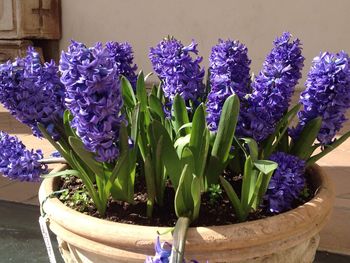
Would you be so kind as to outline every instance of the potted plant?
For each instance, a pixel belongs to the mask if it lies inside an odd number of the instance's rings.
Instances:
[[[335,140],[335,135],[345,121],[344,113],[350,105],[350,80],[349,57],[344,51],[337,54],[323,53],[314,59],[299,104],[290,107],[291,97],[300,78],[304,59],[301,53],[301,44],[287,32],[274,40],[274,46],[256,77],[250,76],[249,61],[246,47],[238,41],[221,40],[211,51],[207,83],[203,85],[204,75],[195,41],[186,47],[173,37],[166,38],[150,51],[149,57],[161,83],[147,92],[145,82],[149,75],[145,77],[141,71],[137,76],[130,44],[110,42],[103,46],[100,42],[91,48],[73,41],[68,50],[62,52],[59,69],[52,62],[41,65],[38,54],[29,48],[27,57],[1,65],[0,82],[0,100],[15,117],[32,128],[34,135],[44,137],[54,145],[61,157],[46,160],[40,151],[27,150],[18,139],[4,133],[0,134],[1,157],[0,171],[9,178],[25,180],[37,180],[47,172],[46,164],[52,162],[65,163],[45,176],[39,194],[43,214],[59,240],[61,253],[66,262],[182,262],[186,260],[205,262],[312,262],[318,245],[318,234],[330,215],[334,192],[328,178],[315,162],[346,140],[350,132]],[[297,114],[299,121],[292,128],[292,122]]]

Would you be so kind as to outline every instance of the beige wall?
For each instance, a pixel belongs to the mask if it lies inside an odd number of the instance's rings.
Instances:
[[[247,45],[252,62],[252,70],[258,73],[265,55],[271,48],[273,38],[284,30],[288,30],[295,36],[301,39],[304,45],[305,66],[308,70],[311,61],[321,50],[336,51],[343,49],[350,53],[350,37],[349,20],[350,0],[291,0],[287,1],[279,0],[215,0],[93,0],[62,0],[62,25],[63,35],[60,45],[60,49],[66,49],[70,39],[81,41],[90,45],[97,41],[106,41],[110,40],[123,41],[129,41],[133,46],[136,56],[136,63],[147,72],[151,70],[151,66],[147,56],[149,47],[155,45],[165,36],[170,34],[181,40],[186,44],[193,38],[199,43],[200,54],[204,57],[203,65],[207,68],[207,60],[211,46],[215,44],[218,38],[225,38],[238,39]]]

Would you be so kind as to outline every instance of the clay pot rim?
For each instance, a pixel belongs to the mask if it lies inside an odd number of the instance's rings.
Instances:
[[[312,200],[290,211],[277,215],[262,219],[240,223],[228,225],[205,227],[191,227],[188,232],[187,239],[187,246],[194,248],[212,247],[214,242],[218,250],[230,247],[245,247],[266,242],[272,242],[276,240],[290,236],[312,236],[319,232],[326,222],[331,210],[334,199],[334,191],[332,183],[323,170],[317,164],[309,168],[309,173],[318,188],[317,193]],[[113,222],[97,218],[80,213],[66,206],[56,198],[46,198],[54,191],[55,183],[55,178],[47,178],[42,182],[39,192],[39,199],[48,218],[57,225],[79,236],[92,240],[106,244],[116,244],[129,247],[135,245],[136,242],[138,246],[149,246],[153,244],[158,232],[163,233],[170,229],[167,227],[163,227],[135,225]],[[171,240],[170,233],[162,236],[162,239]],[[55,169],[55,171],[64,169],[64,165]]]

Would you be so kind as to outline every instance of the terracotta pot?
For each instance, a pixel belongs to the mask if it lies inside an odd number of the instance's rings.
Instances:
[[[305,262],[312,262],[319,242],[319,233],[329,218],[334,198],[334,191],[330,180],[319,166],[315,165],[308,170],[316,189],[318,189],[315,197],[309,202],[291,211],[275,216],[264,219],[232,225],[190,228],[188,233],[185,253],[187,259],[196,259],[200,262],[281,262],[285,263],[292,262],[298,263]],[[67,207],[56,198],[49,198],[43,203],[43,207],[50,220],[49,227],[57,235],[62,255],[66,262],[144,262],[146,255],[154,255],[154,243],[158,232],[165,232],[169,228],[138,226],[111,222],[85,215]],[[41,203],[50,193],[57,189],[57,179],[45,179],[40,188],[39,197]],[[171,236],[168,234],[160,237],[162,241],[171,241]]]

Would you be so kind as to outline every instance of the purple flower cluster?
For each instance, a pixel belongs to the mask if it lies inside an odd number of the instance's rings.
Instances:
[[[247,101],[248,106],[242,109],[242,117],[239,126],[238,133],[249,137],[253,137],[256,141],[260,142],[267,138],[274,130],[276,124],[287,110],[296,85],[301,77],[301,71],[303,66],[304,58],[301,53],[301,45],[298,39],[291,41],[292,37],[290,33],[285,32],[274,41],[274,47],[264,62],[262,70],[252,83],[253,93]]]
[[[210,62],[210,80],[211,90],[208,96],[207,107],[207,120],[210,130],[216,131],[218,126],[223,105],[226,99],[233,94],[237,94],[241,101],[244,99],[244,96],[250,93],[250,74],[249,74],[251,62],[248,57],[248,50],[246,46],[237,41],[227,40],[228,41],[219,40],[219,43],[213,47],[209,58]]]
[[[311,120],[320,116],[322,117],[322,123],[320,131],[317,138],[320,143],[324,145],[331,143],[337,131],[341,129],[342,125],[346,119],[345,114],[346,110],[350,107],[350,57],[343,51],[337,54],[333,54],[326,52],[321,54],[313,60],[313,63],[306,82],[306,90],[301,94],[300,101],[303,106],[303,110],[298,113],[299,123],[296,130],[292,131],[292,135],[294,138],[298,136],[304,126]]]
[[[305,161],[298,158],[298,157],[282,152],[278,152],[271,155],[270,159],[278,163],[278,167],[274,173],[271,179],[266,193],[265,198],[267,205],[268,211],[272,213],[279,213],[291,209],[293,203],[299,196],[301,192],[305,186]]]
[[[85,146],[88,150],[97,154],[96,160],[106,162],[113,162],[119,155],[118,143],[119,127],[125,120],[121,112],[123,104],[122,96],[120,88],[120,66],[116,61],[115,55],[114,43],[108,43],[105,48],[101,43],[97,43],[94,47],[88,48],[84,44],[73,41],[66,52],[61,52],[60,69],[62,73],[61,81],[66,85],[66,105],[74,117],[71,124],[81,138]]]
[[[158,235],[155,245],[155,249],[156,255],[152,257],[153,256],[148,256],[145,261],[145,263],[169,263],[169,257],[171,256],[172,246],[171,244],[167,242],[161,243],[160,242],[159,236]],[[188,262],[197,263],[199,263],[195,260],[192,260]],[[184,263],[186,262],[184,259]]]
[[[154,71],[155,71],[162,82],[162,87],[165,96],[171,104],[176,94],[181,95],[185,101],[189,100],[194,101],[201,97],[204,92],[204,83],[203,85],[204,70],[200,68],[199,64],[202,60],[202,57],[196,57],[194,60],[191,56],[191,53],[198,55],[197,44],[194,40],[189,46],[184,46],[181,42],[173,38],[163,39],[155,48],[150,49],[149,57],[152,63]]]
[[[114,42],[109,42],[105,44],[107,48],[108,49],[111,56],[115,61],[117,68],[119,74],[124,76],[129,80],[135,90],[136,87],[137,75],[136,76],[137,65],[133,63],[134,56],[133,55],[133,51],[131,45],[127,42],[122,43]]]
[[[147,257],[145,263],[167,263],[169,262],[169,258],[171,254],[171,250],[172,248],[171,244],[167,242],[161,243],[160,244],[160,239],[158,235],[155,245],[155,252],[156,252],[155,256],[152,257],[150,256]]]
[[[27,181],[39,181],[41,174],[47,173],[47,166],[44,165],[38,162],[38,160],[42,159],[43,155],[41,150],[34,151],[34,150],[29,151],[25,147],[21,141],[17,137],[11,136],[4,132],[0,130],[0,171],[4,176],[14,180]]]
[[[60,81],[57,67],[53,61],[42,65],[40,61],[40,55],[31,47],[29,47],[25,58],[18,58],[13,62],[8,61],[7,63],[0,65],[0,101],[6,109],[20,121],[29,126],[32,130],[34,135],[38,137],[42,136],[37,126],[37,122],[43,124],[56,141],[59,137],[54,128],[55,124],[62,119],[64,108],[64,87]]]

